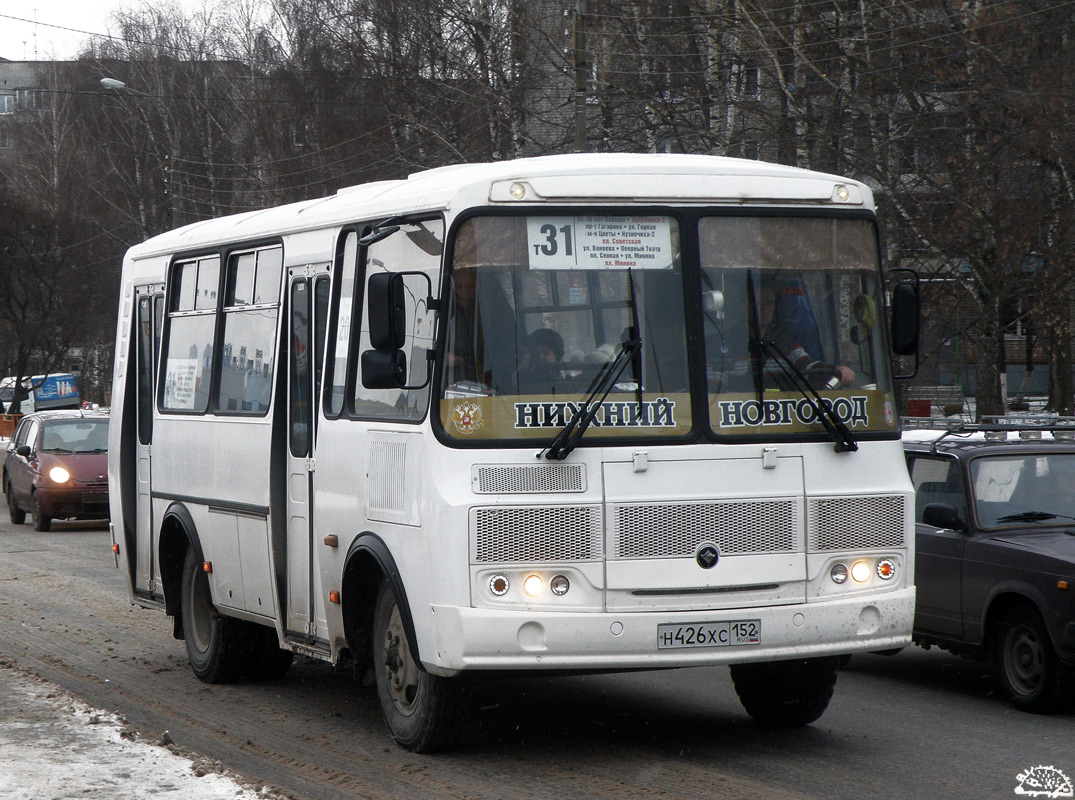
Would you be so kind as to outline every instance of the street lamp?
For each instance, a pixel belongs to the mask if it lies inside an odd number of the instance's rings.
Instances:
[[[107,77],[100,79],[100,83],[104,88],[114,91],[121,91],[149,98],[157,103],[171,142],[170,162],[164,168],[164,177],[165,195],[167,202],[167,219],[169,228],[176,226],[176,212],[172,182],[174,174],[174,168],[179,156],[178,132],[167,106],[158,97],[130,87],[123,81]],[[146,115],[142,112],[142,119],[145,125],[151,141],[156,142],[153,130]]]

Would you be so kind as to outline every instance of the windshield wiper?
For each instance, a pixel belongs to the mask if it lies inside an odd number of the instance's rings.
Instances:
[[[582,436],[593,421],[607,396],[627,365],[632,361],[634,353],[640,348],[641,342],[636,329],[631,328],[622,342],[619,351],[613,360],[603,365],[587,389],[587,398],[577,409],[570,420],[552,441],[547,448],[537,454],[538,459],[542,457],[551,460],[563,460],[577,445]],[[642,376],[638,376],[639,384]]]
[[[858,446],[850,430],[842,420],[836,415],[831,406],[824,401],[810,383],[806,376],[772,340],[762,339],[758,343],[761,350],[775,361],[789,381],[811,405],[814,409],[817,417],[834,441],[834,451],[839,452],[857,452]]]
[[[996,519],[998,523],[1011,522],[1039,522],[1051,519],[1060,519],[1075,520],[1075,517],[1065,515],[1039,511],[1030,511],[1020,513],[1002,516]]]

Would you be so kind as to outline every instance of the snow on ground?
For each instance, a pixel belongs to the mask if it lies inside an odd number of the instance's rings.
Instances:
[[[141,800],[153,796],[203,800],[275,800],[279,796],[244,785],[210,761],[192,761],[178,752],[178,748],[143,741],[115,715],[89,707],[59,687],[14,666],[13,662],[0,656],[0,800]]]

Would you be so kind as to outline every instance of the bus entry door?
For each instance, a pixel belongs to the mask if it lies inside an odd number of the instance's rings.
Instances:
[[[288,410],[286,599],[286,629],[289,637],[307,642],[322,640],[327,636],[323,594],[314,555],[312,495],[316,466],[316,425],[329,290],[328,266],[291,269],[289,285]]]
[[[156,366],[159,353],[164,303],[164,285],[151,285],[135,287],[136,381],[137,385],[135,467],[136,502],[135,563],[132,580],[135,593],[141,596],[161,598],[162,594],[159,578],[160,569],[155,557],[157,546],[152,511],[151,453],[155,404]]]

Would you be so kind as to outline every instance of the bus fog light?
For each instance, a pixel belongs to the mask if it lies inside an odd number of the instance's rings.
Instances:
[[[871,570],[869,562],[863,561],[859,561],[852,565],[851,572],[851,576],[854,581],[858,583],[864,583],[869,579]]]
[[[553,594],[557,596],[563,596],[568,592],[570,585],[568,578],[562,575],[556,575],[550,582],[550,589]]]
[[[544,582],[539,575],[532,574],[526,577],[523,582],[523,589],[526,594],[531,597],[536,597],[544,590]]]
[[[68,482],[70,478],[70,473],[63,467],[58,466],[52,468],[49,472],[49,477],[56,483],[62,484]]]
[[[843,564],[836,564],[831,568],[830,575],[831,580],[838,585],[846,582],[849,575],[847,567]]]
[[[489,582],[489,588],[492,594],[499,597],[505,595],[511,586],[506,576],[498,574],[493,576]]]
[[[877,563],[876,570],[878,577],[884,580],[890,580],[895,576],[896,570],[895,563],[890,559],[883,559]]]

